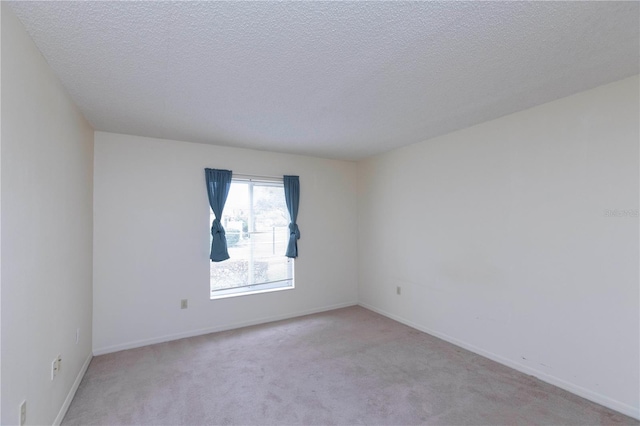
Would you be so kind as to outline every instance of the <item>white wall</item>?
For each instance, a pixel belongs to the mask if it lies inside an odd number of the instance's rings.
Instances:
[[[638,217],[605,217],[605,209],[639,209],[639,85],[637,76],[372,158],[358,163],[359,297],[361,304],[630,415],[639,417],[639,334]],[[402,296],[396,296],[396,286],[402,286]]]
[[[91,355],[92,265],[92,194],[93,130],[78,111],[6,2],[2,2],[2,46],[1,107],[2,111],[1,148],[2,237],[1,242],[2,283],[1,334],[2,383],[1,388],[2,424],[17,424],[19,403],[27,399],[27,424],[52,424],[60,412],[79,374]],[[63,358],[62,370],[54,382],[50,380],[50,364],[59,353]],[[80,343],[75,345],[76,328],[81,328]]]
[[[353,304],[357,303],[357,286],[356,163],[348,162],[97,132],[95,139],[94,242],[94,353],[99,354],[171,339]],[[295,264],[296,289],[292,290],[216,300],[209,300],[209,211],[204,174],[204,167],[232,169],[235,173],[275,176],[295,174],[300,176],[301,196],[298,222],[300,227],[299,256]],[[180,310],[180,299],[189,299],[189,309]]]

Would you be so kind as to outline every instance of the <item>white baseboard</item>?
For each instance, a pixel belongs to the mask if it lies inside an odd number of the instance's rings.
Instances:
[[[324,307],[291,313],[287,314],[261,318],[256,320],[209,328],[200,329],[146,339],[100,348],[95,348],[93,351],[94,356],[140,347],[196,336],[235,329],[249,326],[267,323],[312,314],[323,312],[346,307],[358,305],[356,301],[353,301]]]
[[[404,318],[387,312],[383,310],[361,302],[358,304],[363,307],[411,327],[446,341],[526,374],[531,375],[545,382],[601,405],[636,419],[640,420],[640,408],[629,405],[592,391],[544,372],[519,363],[496,354],[482,349],[450,336],[416,324]]]
[[[89,354],[75,380],[60,410],[58,414],[53,423],[54,426],[59,426],[64,418],[79,386],[88,368],[93,356],[92,354]]]

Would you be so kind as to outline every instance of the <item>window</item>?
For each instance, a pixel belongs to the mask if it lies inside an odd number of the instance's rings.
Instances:
[[[230,259],[220,262],[210,262],[210,282],[212,299],[294,288],[294,260],[285,256],[289,239],[289,224],[290,220],[286,205],[282,180],[262,180],[255,178],[239,178],[233,177],[221,221],[225,230]],[[213,212],[210,211],[211,222],[214,218]]]

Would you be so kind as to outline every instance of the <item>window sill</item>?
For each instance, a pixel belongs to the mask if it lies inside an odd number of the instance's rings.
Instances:
[[[214,300],[230,298],[237,297],[252,295],[266,293],[282,291],[295,289],[295,285],[290,286],[266,289],[251,290],[242,292],[238,292],[229,294],[217,295],[211,295],[209,300]]]

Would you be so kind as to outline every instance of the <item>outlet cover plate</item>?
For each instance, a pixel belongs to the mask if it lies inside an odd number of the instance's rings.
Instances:
[[[56,357],[51,363],[51,380],[53,381],[55,378],[57,374],[58,366],[58,358]]]

